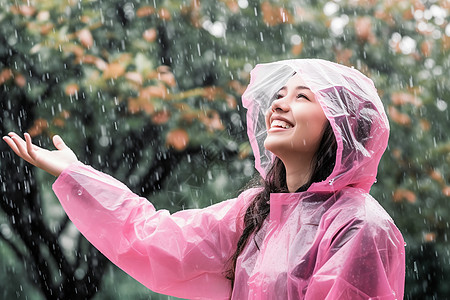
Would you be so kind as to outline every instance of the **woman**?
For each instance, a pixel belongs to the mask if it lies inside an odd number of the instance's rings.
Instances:
[[[251,73],[251,81],[242,99],[247,110],[248,135],[255,155],[256,168],[264,180],[262,185],[246,190],[236,198],[199,210],[185,210],[171,215],[165,210],[158,211],[145,199],[139,198],[120,182],[81,163],[59,137],[54,137],[55,151],[47,151],[31,144],[31,138],[26,134],[25,141],[13,133],[3,138],[17,154],[29,162],[58,177],[53,188],[66,212],[80,231],[109,259],[143,284],[157,292],[190,299],[335,299],[402,299],[404,280],[404,242],[400,233],[387,213],[368,193],[375,180],[379,161],[387,145],[389,126],[383,107],[372,81],[354,69],[326,61],[314,60],[290,60],[258,65]]]

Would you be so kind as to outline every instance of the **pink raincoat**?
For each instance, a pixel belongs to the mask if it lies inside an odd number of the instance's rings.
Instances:
[[[234,290],[224,275],[229,259],[236,249],[237,242],[243,230],[243,216],[249,203],[260,190],[251,188],[233,199],[202,209],[180,211],[172,215],[164,210],[156,211],[150,202],[134,194],[124,185],[111,177],[80,163],[73,164],[60,175],[53,188],[69,217],[86,238],[114,263],[150,289],[157,292],[192,299],[249,299],[403,299],[404,279],[404,241],[393,221],[380,205],[367,193],[375,180],[379,161],[387,145],[389,126],[383,107],[372,81],[356,70],[340,65],[320,60],[290,60],[259,65],[251,72],[251,82],[243,96],[243,102],[248,111],[248,134],[255,156],[257,170],[264,176],[273,158],[272,154],[262,147],[265,136],[264,114],[275,94],[295,72],[300,74],[319,102],[332,126],[338,144],[335,168],[325,181],[312,184],[306,192],[270,194],[270,214],[256,236],[252,238],[237,260]]]

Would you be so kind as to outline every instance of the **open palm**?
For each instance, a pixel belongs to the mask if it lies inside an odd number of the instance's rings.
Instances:
[[[57,150],[52,151],[33,145],[29,134],[25,132],[25,140],[16,134],[14,133],[9,133],[8,136],[2,137],[5,141],[17,155],[32,164],[55,176],[59,176],[61,172],[71,164],[78,160],[74,152],[70,148],[66,146],[63,140],[57,134],[53,138],[53,142]]]

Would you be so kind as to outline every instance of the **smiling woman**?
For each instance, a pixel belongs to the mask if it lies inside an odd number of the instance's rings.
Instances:
[[[277,93],[273,102],[266,115],[267,137],[264,143],[265,148],[281,159],[286,169],[286,179],[289,191],[293,192],[306,183],[311,176],[311,163],[321,141],[325,127],[328,121],[319,103],[315,98],[314,94],[305,84],[299,74],[294,74],[287,82]]]
[[[14,152],[29,162],[58,177],[53,188],[67,214],[85,237],[113,262],[150,289],[164,294],[193,299],[403,299],[404,271],[404,242],[401,234],[388,214],[369,193],[376,176],[379,161],[387,146],[389,126],[383,106],[372,81],[357,70],[326,61],[314,60],[291,60],[259,65],[251,72],[251,81],[242,99],[247,111],[248,134],[255,157],[255,165],[261,176],[256,187],[249,188],[237,197],[202,209],[180,211],[172,215],[164,210],[157,211],[150,202],[134,194],[123,184],[113,178],[79,162],[74,154],[59,137],[54,137],[55,151],[48,151],[32,144],[30,136],[25,133],[25,141],[14,132],[3,138]]]

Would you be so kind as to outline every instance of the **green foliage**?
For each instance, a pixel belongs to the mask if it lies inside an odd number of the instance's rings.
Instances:
[[[245,131],[245,113],[239,103],[239,98],[249,80],[249,72],[256,63],[300,57],[317,57],[355,66],[374,80],[386,107],[391,123],[390,147],[380,163],[378,181],[371,192],[391,214],[404,235],[407,245],[407,281],[405,299],[449,298],[448,286],[437,284],[450,275],[448,228],[450,187],[448,165],[450,161],[450,144],[446,132],[449,127],[449,48],[448,1],[290,1],[223,0],[219,1],[82,1],[16,3],[0,0],[0,133],[29,131],[40,144],[49,147],[52,134],[60,133],[81,160],[118,178],[140,195],[151,198],[157,207],[173,211],[204,206],[236,195],[252,174],[253,167]],[[28,274],[29,282],[6,287],[3,295],[35,295],[34,290],[18,292],[21,286],[34,286],[46,298],[66,296],[77,287],[79,296],[89,298],[97,294],[87,285],[88,276],[98,278],[99,297],[112,298],[111,287],[122,280],[110,280],[118,270],[107,271],[102,257],[80,237],[74,234],[49,191],[49,179],[27,168],[16,168],[16,159],[2,143],[1,178],[2,188],[1,251],[6,255],[2,267],[17,282],[22,274]],[[119,291],[134,290],[136,283],[128,281]],[[85,256],[99,264],[83,263],[78,259]],[[68,264],[63,273],[58,273],[58,264]],[[39,258],[47,260],[52,267],[39,263]],[[72,241],[73,247],[66,247],[64,239]],[[51,279],[41,275],[47,269]]]

